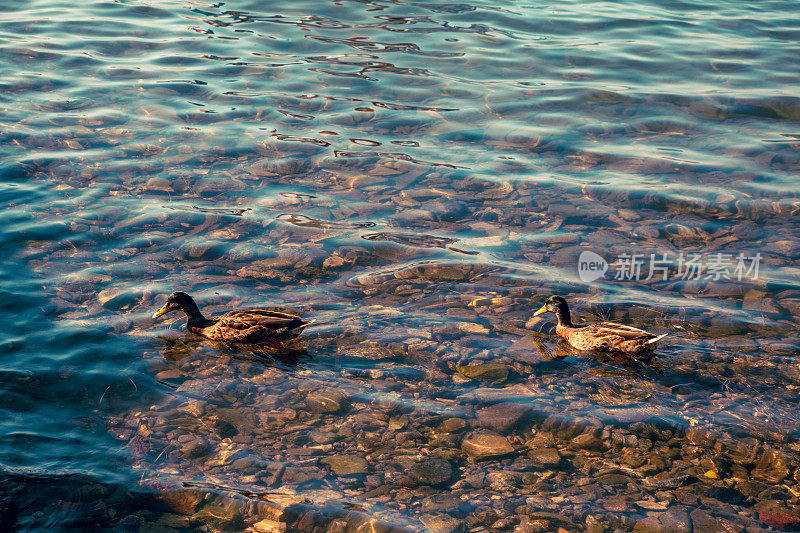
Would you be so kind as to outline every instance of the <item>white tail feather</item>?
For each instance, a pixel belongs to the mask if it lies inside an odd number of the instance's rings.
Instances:
[[[647,341],[647,344],[652,344],[662,339],[668,335],[669,334],[663,334]]]

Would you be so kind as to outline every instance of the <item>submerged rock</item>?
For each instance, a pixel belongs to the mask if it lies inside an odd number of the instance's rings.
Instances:
[[[760,479],[772,484],[776,484],[781,482],[785,478],[791,474],[790,462],[787,456],[773,449],[766,449],[752,471],[753,477]]]
[[[488,382],[494,384],[502,383],[508,378],[509,370],[507,366],[501,363],[483,363],[481,364],[466,365],[456,367],[457,371],[464,376],[475,380]]]
[[[484,335],[489,333],[491,331],[484,326],[480,324],[469,322],[456,322],[455,325],[459,330],[467,333]]]
[[[231,500],[231,503],[237,503],[240,505],[221,505],[207,506],[192,516],[193,520],[205,523],[218,530],[225,531],[241,531],[244,527],[244,519],[242,511],[243,503],[237,500]]]
[[[776,511],[764,511],[759,514],[759,520],[768,525],[783,530],[796,530],[800,525],[800,515],[784,511],[774,510]]]
[[[158,495],[157,499],[163,502],[169,509],[178,514],[185,515],[190,515],[195,513],[205,499],[206,493],[201,491],[189,489],[182,489],[178,490],[168,491]]]
[[[128,291],[121,289],[109,288],[101,291],[97,294],[97,298],[101,305],[112,310],[119,310],[131,305],[134,301],[134,297]]]
[[[440,513],[436,514],[428,514],[420,516],[420,520],[425,526],[427,531],[431,533],[460,533],[464,531],[464,526],[462,522],[448,514]]]
[[[367,462],[363,457],[354,455],[332,455],[321,460],[322,463],[328,465],[335,474],[339,476],[358,475],[369,473],[369,467]]]
[[[521,482],[522,476],[519,472],[509,471],[495,471],[487,473],[486,480],[494,491],[503,492],[513,491]]]
[[[745,221],[733,227],[731,232],[738,238],[749,241],[760,239],[763,235],[763,231],[760,226],[750,221]]]
[[[209,455],[214,451],[214,447],[207,442],[198,439],[186,443],[181,449],[181,453],[185,459],[198,459]]]
[[[684,510],[678,507],[671,507],[664,513],[659,516],[659,521],[668,531],[678,533],[692,533],[692,522],[688,513]]]
[[[453,471],[451,463],[444,459],[436,457],[426,457],[412,465],[408,470],[408,476],[415,484],[424,485],[440,485],[448,483],[451,479],[453,475]]]
[[[399,356],[388,347],[379,343],[371,342],[365,342],[341,348],[341,353],[346,356],[356,358],[365,359],[376,362],[397,359]]]
[[[558,450],[554,448],[534,448],[529,450],[527,455],[539,468],[556,468],[560,463],[562,458]]]
[[[291,484],[301,484],[311,481],[322,480],[325,476],[325,472],[316,467],[310,466],[307,467],[301,466],[295,467],[286,467],[282,475],[283,482]]]
[[[251,527],[256,533],[282,533],[287,531],[287,526],[285,523],[268,519],[263,519],[253,524]]]
[[[478,411],[478,424],[483,427],[491,429],[499,432],[503,432],[511,430],[517,427],[530,415],[531,409],[527,406],[522,404],[506,402],[496,404],[492,405]]]
[[[462,450],[470,456],[478,460],[507,455],[514,452],[514,449],[505,437],[497,433],[490,431],[476,431],[467,435],[462,442]]]
[[[604,449],[605,445],[602,440],[598,438],[591,433],[584,433],[577,436],[572,439],[572,444],[581,449],[600,451]]]
[[[439,425],[438,430],[445,433],[455,433],[460,431],[468,427],[469,425],[463,418],[452,417],[445,420]]]
[[[246,433],[251,433],[254,429],[256,425],[256,421],[252,411],[240,408],[218,408],[216,413],[220,420],[236,428],[237,432]]]
[[[164,178],[160,177],[152,177],[145,183],[144,189],[150,192],[175,192],[175,189],[170,181]]]
[[[468,503],[464,502],[460,497],[454,494],[434,494],[423,499],[421,509],[423,512],[432,513],[445,513],[462,519],[470,507]]]
[[[313,411],[319,413],[336,413],[346,408],[349,402],[349,397],[343,391],[336,389],[321,389],[311,392],[306,398],[306,405]]]

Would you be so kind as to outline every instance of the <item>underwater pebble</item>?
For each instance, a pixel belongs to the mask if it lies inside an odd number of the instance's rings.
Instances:
[[[349,398],[343,391],[332,389],[325,389],[312,392],[306,397],[306,404],[310,410],[320,413],[336,413],[348,406]]]
[[[342,476],[366,474],[369,470],[367,461],[363,457],[352,455],[332,455],[322,459],[321,463],[329,466],[336,475]]]
[[[514,452],[514,448],[510,444],[506,438],[497,433],[489,431],[477,431],[471,433],[464,437],[461,446],[465,453],[478,460],[506,455]]]

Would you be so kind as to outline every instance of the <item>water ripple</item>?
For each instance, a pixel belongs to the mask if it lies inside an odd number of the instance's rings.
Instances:
[[[9,332],[0,341],[2,470],[88,475],[137,487],[142,478],[191,480],[205,487],[233,486],[246,496],[262,480],[184,457],[183,444],[201,434],[219,449],[248,442],[262,455],[302,473],[318,456],[291,456],[304,446],[326,457],[336,450],[382,458],[377,442],[406,459],[435,450],[465,474],[513,472],[530,493],[517,502],[487,486],[464,488],[465,501],[495,493],[519,515],[556,504],[537,496],[570,487],[557,510],[578,518],[603,516],[608,530],[631,525],[611,520],[609,499],[573,497],[588,486],[575,476],[599,474],[591,453],[641,474],[614,454],[638,441],[665,451],[664,471],[689,471],[699,485],[754,490],[740,480],[775,475],[754,457],[743,472],[721,469],[722,482],[706,476],[706,461],[754,443],[796,470],[796,397],[800,282],[799,193],[800,103],[797,91],[800,26],[789,1],[720,6],[704,3],[635,1],[496,6],[480,2],[297,2],[268,8],[254,0],[127,2],[8,1],[0,14],[3,122],[0,132],[0,245],[0,321]],[[273,305],[318,318],[319,329],[303,334],[302,363],[273,361],[185,337],[179,320],[154,324],[151,313],[174,290],[190,291],[211,315],[239,306]],[[670,333],[650,362],[580,357],[552,337],[553,322],[530,314],[556,292],[570,297],[576,320],[611,319]],[[293,486],[299,494],[337,493],[381,516],[413,489],[376,458],[369,474],[352,479],[328,474]],[[530,407],[525,424],[503,434],[518,456],[471,465],[461,444],[467,430],[485,429],[480,413],[498,402]],[[338,386],[354,406],[337,421],[354,432],[343,439],[320,430],[333,415],[308,412],[305,395]],[[691,279],[670,265],[665,276],[626,277],[621,258],[638,256],[644,273],[655,257],[700,255],[705,271]],[[796,502],[789,471],[767,493],[750,493],[732,512],[748,531],[761,527],[750,501]],[[742,255],[761,258],[758,277],[715,276],[708,262]],[[218,414],[254,410],[267,416],[251,442],[235,435]],[[86,501],[68,493],[42,523],[78,522]],[[577,275],[579,257],[588,249],[608,262],[605,276],[589,282]],[[527,466],[529,444],[569,450],[546,469]],[[420,508],[438,512],[434,497],[403,506],[403,522],[417,522]],[[636,492],[635,514],[673,498]],[[604,439],[605,451],[576,449],[575,438]],[[507,508],[491,520],[469,526],[501,529]],[[186,415],[202,397],[213,416]],[[379,492],[364,497],[362,481]],[[658,458],[642,470],[657,473]]]

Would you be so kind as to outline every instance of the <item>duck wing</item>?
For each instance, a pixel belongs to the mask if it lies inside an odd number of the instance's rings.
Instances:
[[[611,322],[602,322],[579,327],[569,328],[557,325],[556,333],[568,341],[570,345],[580,350],[597,350],[628,353],[648,353],[652,350],[655,343],[667,334],[657,336],[639,328]]]
[[[292,314],[257,308],[249,309],[231,311],[221,316],[217,319],[217,324],[223,325],[239,329],[251,327],[256,325],[268,328],[280,328],[287,327],[290,329],[294,329],[308,323],[301,318]]]
[[[595,325],[587,326],[595,329],[597,336],[618,336],[625,340],[648,340],[656,337],[655,335],[639,328],[612,322],[604,322]]]
[[[285,313],[263,309],[245,309],[228,312],[218,318],[215,323],[203,330],[204,335],[213,339],[237,342],[260,342],[288,336],[296,330],[310,323],[297,316]]]

